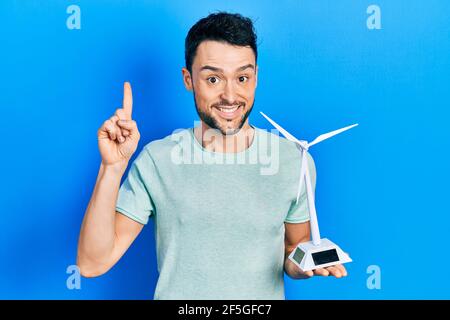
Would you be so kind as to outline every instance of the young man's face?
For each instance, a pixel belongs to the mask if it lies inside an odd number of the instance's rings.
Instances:
[[[193,90],[195,103],[200,119],[211,128],[220,130],[222,134],[236,134],[244,125],[248,126],[248,116],[253,106],[255,91],[257,84],[257,69],[254,52],[250,47],[234,46],[226,43],[215,41],[202,41],[198,47],[192,66],[192,73],[183,67],[183,77],[185,85],[188,90]]]

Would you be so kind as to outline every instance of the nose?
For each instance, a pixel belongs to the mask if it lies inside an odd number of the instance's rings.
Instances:
[[[234,87],[234,85],[232,81],[227,81],[221,96],[222,96],[222,99],[231,102],[229,103],[234,103],[236,99],[237,96],[236,91]]]

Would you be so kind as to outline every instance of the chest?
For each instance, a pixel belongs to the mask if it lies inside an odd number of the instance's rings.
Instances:
[[[240,236],[247,234],[253,238],[263,237],[270,233],[279,234],[284,227],[284,221],[291,205],[293,192],[290,181],[278,175],[261,175],[259,167],[219,166],[186,166],[167,173],[161,180],[162,187],[160,194],[155,196],[155,203],[157,210],[158,220],[162,223],[175,225],[180,231],[196,232],[200,234],[205,232],[229,236],[235,233]]]

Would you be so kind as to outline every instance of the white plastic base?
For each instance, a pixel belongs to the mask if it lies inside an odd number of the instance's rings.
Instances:
[[[303,271],[310,271],[318,268],[322,268],[338,264],[342,264],[352,262],[352,259],[335,244],[331,241],[325,238],[323,238],[318,246],[314,245],[312,241],[301,243],[293,250],[289,256],[289,259]]]

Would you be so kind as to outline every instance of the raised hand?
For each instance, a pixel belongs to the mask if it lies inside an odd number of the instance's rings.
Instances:
[[[123,103],[122,108],[117,109],[114,115],[104,122],[97,132],[99,149],[102,159],[102,163],[105,165],[126,165],[136,150],[140,136],[136,122],[132,118],[132,94],[131,87],[129,82],[125,82],[124,86]]]

